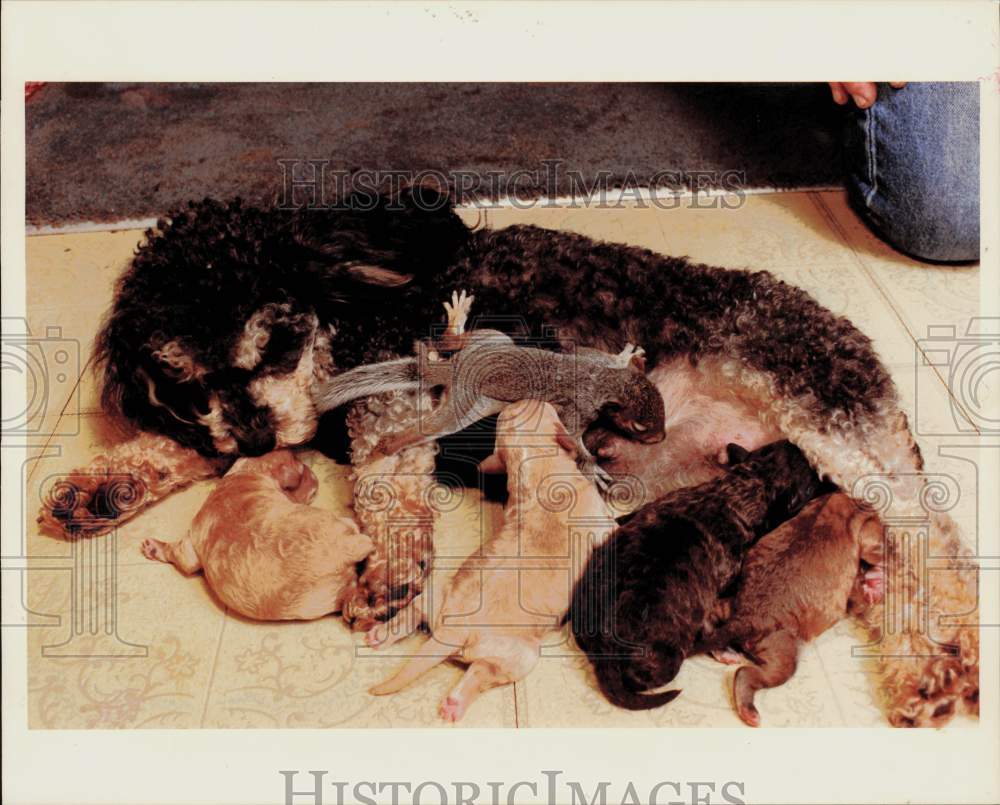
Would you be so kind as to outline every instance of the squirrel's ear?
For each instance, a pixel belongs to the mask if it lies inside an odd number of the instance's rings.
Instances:
[[[736,443],[729,443],[726,448],[725,453],[726,459],[725,463],[731,466],[741,463],[746,460],[751,452]]]

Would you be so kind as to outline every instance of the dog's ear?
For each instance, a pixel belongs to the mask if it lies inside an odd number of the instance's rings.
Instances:
[[[414,275],[402,273],[380,266],[365,264],[352,264],[347,268],[347,272],[351,278],[363,283],[385,287],[399,287],[412,281]]]
[[[725,463],[730,466],[739,464],[746,460],[751,452],[736,443],[730,443],[726,446],[725,455]]]

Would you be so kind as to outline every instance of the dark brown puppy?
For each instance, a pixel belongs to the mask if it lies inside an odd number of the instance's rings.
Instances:
[[[762,538],[747,554],[730,618],[699,646],[724,662],[739,662],[738,656],[726,650],[732,648],[753,658],[756,664],[739,668],[734,677],[734,698],[738,716],[750,726],[759,726],[761,716],[754,704],[755,691],[784,684],[795,672],[799,645],[819,636],[851,611],[858,611],[882,598],[881,569],[883,550],[883,528],[876,514],[859,506],[846,495],[837,493],[812,502],[796,517]],[[861,561],[877,569],[866,575],[861,569]]]
[[[613,704],[629,709],[647,709],[666,704],[680,693],[679,689],[649,695],[645,692],[669,683],[693,650],[700,633],[710,622],[720,594],[738,577],[745,551],[756,539],[796,513],[825,487],[801,452],[788,441],[780,441],[750,453],[732,444],[729,448],[730,470],[721,478],[669,494],[637,510],[592,557],[575,590],[571,615],[574,636],[593,662],[601,691]]]

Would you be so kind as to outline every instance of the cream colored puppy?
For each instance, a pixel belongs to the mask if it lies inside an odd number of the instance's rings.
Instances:
[[[573,441],[549,404],[526,400],[505,408],[498,420],[496,453],[483,463],[483,470],[507,470],[509,498],[500,532],[483,546],[482,552],[468,558],[447,585],[431,585],[388,623],[379,624],[367,633],[367,642],[374,647],[391,644],[426,622],[433,635],[395,676],[371,689],[376,696],[396,692],[439,663],[451,657],[470,665],[459,683],[443,701],[439,710],[444,719],[456,722],[483,690],[520,680],[530,672],[538,660],[543,639],[561,627],[571,600],[572,590],[593,549],[605,541],[616,524],[596,486],[577,469]]]
[[[356,564],[368,556],[373,547],[372,541],[359,531],[354,521],[309,506],[319,486],[314,473],[288,450],[279,450],[258,458],[240,458],[211,493],[196,516],[186,537],[174,544],[146,538],[141,547],[146,558],[172,563],[187,574],[203,569],[206,581],[221,601],[239,614],[258,620],[315,619],[339,610],[343,591],[356,579]]]

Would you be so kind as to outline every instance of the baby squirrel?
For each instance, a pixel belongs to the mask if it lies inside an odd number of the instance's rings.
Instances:
[[[629,344],[617,355],[582,347],[571,354],[518,345],[506,334],[490,329],[464,331],[474,297],[462,292],[443,304],[448,315],[448,328],[435,344],[417,343],[417,356],[363,366],[341,373],[315,390],[314,398],[320,414],[356,399],[393,390],[444,388],[444,398],[413,430],[384,439],[375,450],[388,455],[410,446],[456,433],[524,398],[552,403],[573,441],[563,446],[576,450],[582,468],[594,474],[603,487],[610,479],[583,444],[583,432],[604,413],[623,434],[647,444],[664,439],[664,402],[657,388],[644,376],[644,350]],[[449,359],[442,358],[439,352],[453,352]]]

